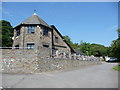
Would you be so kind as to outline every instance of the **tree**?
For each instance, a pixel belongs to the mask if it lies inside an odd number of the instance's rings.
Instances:
[[[104,56],[102,57],[107,56],[107,50],[108,48],[102,45],[98,44],[93,44],[95,43],[92,44],[84,42],[81,42],[80,46],[79,46],[81,51],[88,55],[92,55],[96,56],[100,57],[98,56]]]
[[[76,43],[73,43],[70,38],[69,36],[63,36],[64,38],[68,43],[69,45],[70,43],[70,45],[73,49],[77,49],[81,51],[87,55],[91,55],[98,56],[98,57],[101,56],[105,57],[103,56],[108,56],[109,53],[108,52],[109,48],[99,44],[93,44],[95,43],[91,44],[86,42],[81,41],[80,44]]]
[[[2,41],[2,45],[0,46],[5,47],[11,47],[13,42],[12,40],[13,34],[13,28],[10,23],[10,22],[3,20],[1,21],[0,22],[0,26],[1,24],[2,28],[0,28],[0,32],[1,36],[0,34],[0,40],[2,40],[1,43]]]
[[[117,31],[119,34],[120,30],[120,29],[118,29]]]
[[[64,39],[69,43],[71,43],[71,41],[70,37],[66,35],[67,36],[63,36]]]
[[[92,55],[97,56],[103,56],[101,57],[107,56],[108,51],[107,53],[108,48],[103,45],[97,44],[91,44],[91,51]]]
[[[114,57],[118,58],[119,62],[120,60],[120,40],[118,39],[116,40],[114,40],[111,45],[111,56]]]
[[[72,42],[70,37],[66,35],[67,36],[63,36],[63,37],[69,45],[73,48],[75,48],[73,42]]]
[[[110,56],[112,57],[116,57],[120,62],[120,29],[117,30],[118,34],[118,39],[112,41],[112,43],[110,49]]]
[[[88,43],[81,41],[79,47],[80,51],[81,51],[87,55],[91,55],[91,48],[89,47],[91,47],[90,43]]]
[[[120,29],[117,30],[118,34],[118,38],[120,41]]]

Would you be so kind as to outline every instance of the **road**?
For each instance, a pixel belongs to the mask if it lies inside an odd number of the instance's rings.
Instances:
[[[27,75],[23,74],[18,75],[14,74],[3,74],[2,77],[3,83],[2,81],[3,87],[10,88],[118,88],[118,72],[113,70],[112,68],[116,65],[118,64],[116,63],[104,63],[102,64],[80,69],[68,71],[46,73],[38,74]]]

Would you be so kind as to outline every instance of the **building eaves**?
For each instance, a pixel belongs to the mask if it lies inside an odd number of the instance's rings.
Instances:
[[[63,40],[70,48],[73,53],[75,53],[74,49],[70,46],[60,33],[54,25],[50,25],[55,31],[56,29],[56,31],[60,36]]]

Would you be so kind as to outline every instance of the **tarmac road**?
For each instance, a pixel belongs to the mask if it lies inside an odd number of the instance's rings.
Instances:
[[[102,64],[93,66],[85,68],[74,70],[69,71],[55,72],[47,73],[37,74],[27,75],[23,74],[19,75],[11,74],[2,74],[2,84],[4,88],[118,88],[118,72],[113,70],[112,68],[116,65],[118,64],[116,63],[104,63]]]

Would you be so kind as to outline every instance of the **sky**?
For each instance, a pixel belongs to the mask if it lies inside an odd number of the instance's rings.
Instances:
[[[2,20],[6,20],[10,22],[13,27],[17,26],[19,24],[32,15],[33,15],[35,9],[36,11],[37,9],[37,15],[50,25],[55,25],[56,27],[63,36],[66,35],[68,35],[74,43],[80,43],[80,41],[91,43],[102,44],[100,45],[110,46],[110,45],[113,40],[117,39],[118,35],[117,36],[118,21],[118,2],[3,2],[2,5]]]

